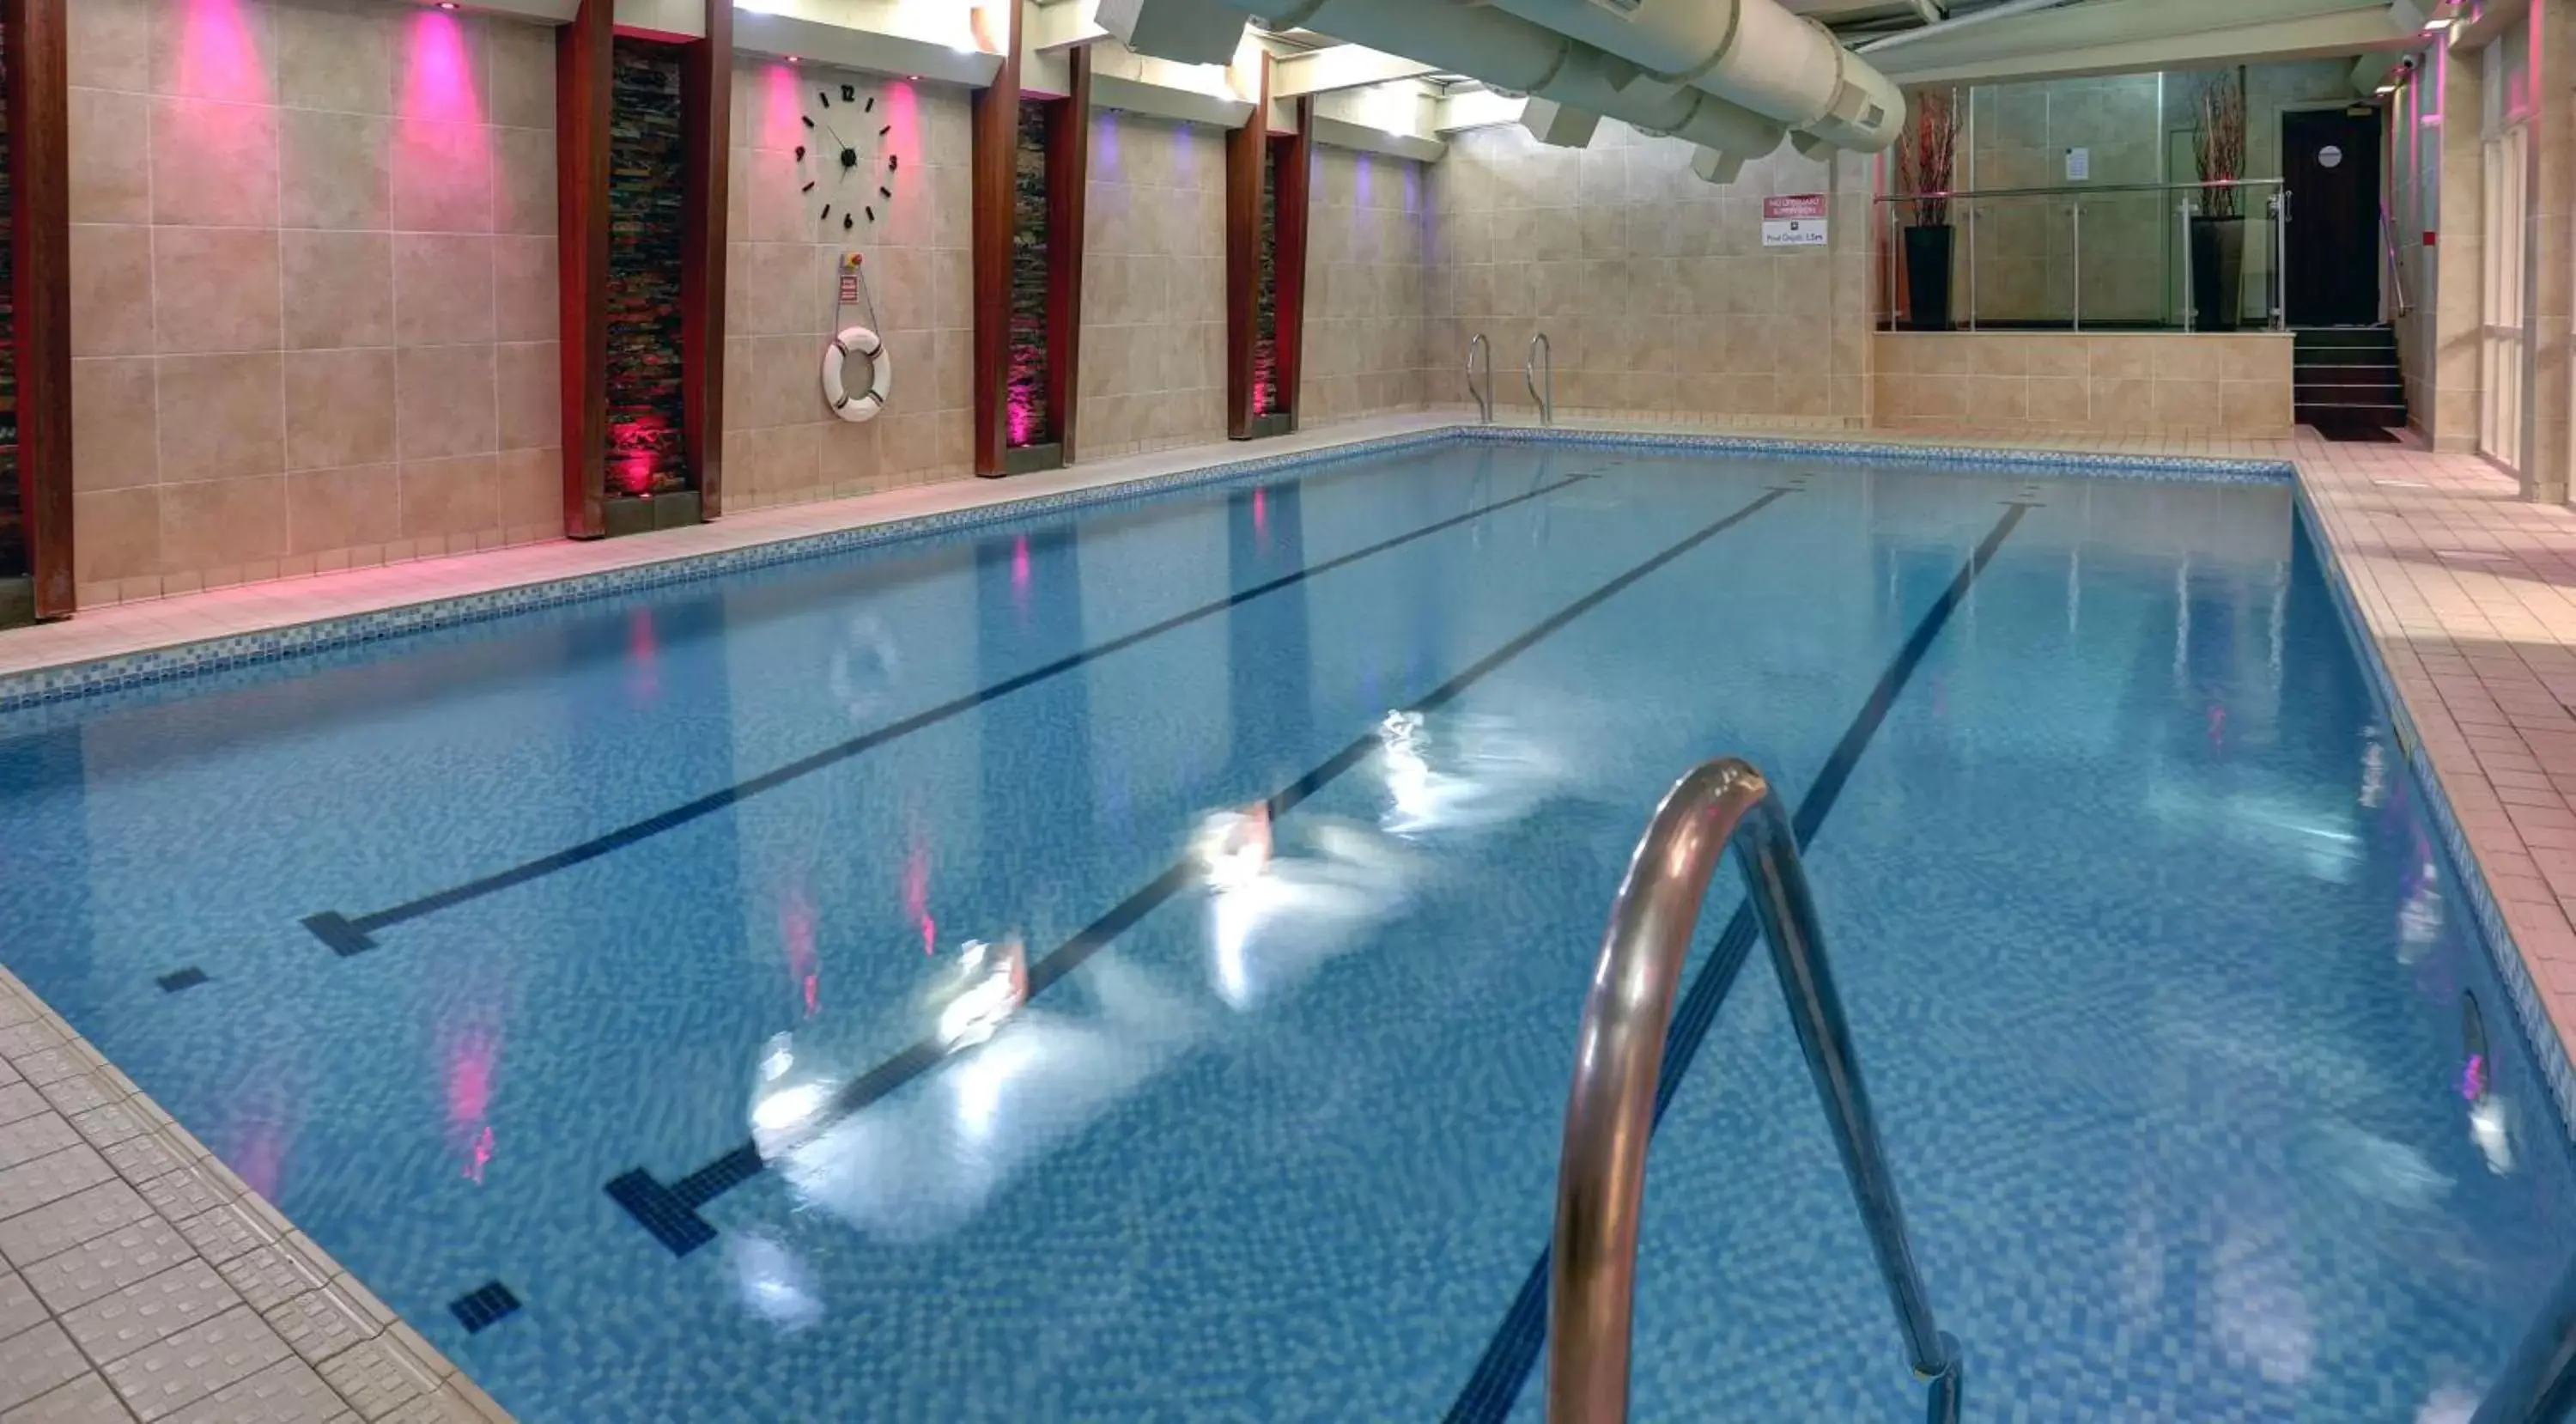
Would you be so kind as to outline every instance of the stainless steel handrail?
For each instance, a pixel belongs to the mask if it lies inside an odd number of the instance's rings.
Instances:
[[[1961,1387],[1958,1343],[1939,1329],[1913,1254],[1823,946],[1791,822],[1760,772],[1741,760],[1726,757],[1694,768],[1665,796],[1635,852],[1618,893],[1584,1012],[1562,1144],[1551,1271],[1547,1420],[1552,1424],[1621,1424],[1627,1413],[1635,1272],[1643,1187],[1664,1048],[1677,990],[1708,883],[1729,845],[1736,846],[1750,900],[1761,928],[1918,1377],[1928,1381],[1927,1418],[1934,1424],[1957,1424]]]
[[[1524,368],[1525,380],[1543,426],[1553,426],[1553,373],[1552,346],[1546,333],[1542,331],[1533,335],[1525,359]],[[1545,359],[1546,380],[1543,390],[1537,373],[1542,355]]]
[[[1485,333],[1477,333],[1468,344],[1465,372],[1468,391],[1480,408],[1480,423],[1492,423],[1492,365],[1490,343]],[[1481,349],[1485,355],[1485,385],[1481,391],[1477,385],[1477,354]]]
[[[2283,179],[2244,179],[2240,180],[2179,183],[2084,183],[1980,189],[1962,189],[1943,192],[1879,194],[1872,199],[1874,203],[1886,204],[1941,199],[1964,201],[1992,198],[2058,196],[2089,196],[2103,194],[2176,191],[2198,191],[2222,188],[2257,190],[2283,187]]]
[[[2385,201],[2380,204],[2380,226],[2391,289],[2393,315],[2401,317],[2411,314],[2411,305],[2406,295],[2397,246],[2393,215]]]
[[[2470,1424],[2564,1424],[2576,1411],[2576,1265],[2562,1275],[2473,1416]]]

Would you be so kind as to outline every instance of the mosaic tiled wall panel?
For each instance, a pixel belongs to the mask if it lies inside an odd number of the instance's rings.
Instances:
[[[616,45],[611,151],[611,239],[608,316],[609,491],[615,495],[675,493],[693,487],[682,444],[684,421],[680,292],[682,211],[685,162],[682,143],[680,71],[676,56],[663,47],[620,39]]]
[[[24,577],[30,568],[17,465],[17,393],[16,389],[13,294],[13,245],[9,237],[14,205],[8,167],[11,137],[7,130],[5,105],[0,105],[0,578]],[[11,77],[9,39],[4,27],[0,27],[0,94],[4,94]]]
[[[1047,139],[1055,109],[1049,104],[1024,102],[1020,107],[1015,163],[1015,201],[1011,276],[1007,435],[1011,447],[1046,443],[1054,438],[1054,424],[1047,398],[1047,308],[1048,304]]]
[[[1259,237],[1256,282],[1255,340],[1253,381],[1254,413],[1263,416],[1284,409],[1277,375],[1277,257],[1276,248],[1280,165],[1285,145],[1275,140],[1264,141],[1264,174],[1258,228]]]

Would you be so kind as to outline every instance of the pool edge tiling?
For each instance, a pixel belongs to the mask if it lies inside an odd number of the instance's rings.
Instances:
[[[508,1424],[510,1416],[149,1099],[5,968],[0,968],[0,1419],[39,1421],[155,1420],[175,1415],[349,1424]]]
[[[2564,1026],[2576,1020],[2576,621],[2576,512],[2509,501],[2510,482],[2477,460],[2404,448],[2265,442],[2182,449],[2134,440],[2085,451],[1798,431],[1764,434],[1627,426],[1475,426],[1438,413],[1333,426],[1246,460],[1224,445],[1160,452],[1045,481],[952,485],[760,513],[613,545],[560,543],[115,608],[75,623],[0,636],[0,710],[932,533],[1435,443],[1494,440],[2122,476],[2291,484],[2351,642],[2418,778],[2528,1039],[2539,1053],[2563,1122],[2576,1122]],[[28,1417],[119,1417],[115,1390],[147,1420],[231,1390],[276,1403],[275,1418],[507,1419],[500,1409],[144,1096],[15,978],[0,969],[0,1105],[19,1104],[0,1130],[1,1338],[25,1359],[0,1360],[0,1418],[41,1394],[65,1408]],[[98,1302],[158,1284],[193,1294],[164,1315],[144,1306],[90,1346]],[[2500,565],[2463,567],[2455,543]],[[52,1380],[36,1393],[10,1393],[19,1378]]]

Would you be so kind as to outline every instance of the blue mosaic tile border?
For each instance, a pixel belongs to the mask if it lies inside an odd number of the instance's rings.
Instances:
[[[2361,613],[2338,554],[2324,535],[2324,526],[2304,485],[2295,486],[2295,507],[2316,551],[2338,613],[2437,830],[2456,882],[2463,887],[2491,962],[2513,1003],[2516,1020],[2547,1082],[2563,1129],[2576,1141],[2576,1067],[2546,1008],[2468,840],[2455,815],[2402,696]]]
[[[2026,469],[2097,476],[2283,483],[2294,477],[2288,462],[1998,450],[1876,442],[1494,426],[1445,426],[1319,449],[1260,456],[1087,489],[1054,493],[645,564],[0,676],[0,712],[546,608],[1066,510],[1134,501],[1167,492],[1450,443],[1479,442],[1660,450],[1909,466]]]
[[[1787,437],[1473,425],[1454,428],[1465,439],[1510,444],[1543,443],[1614,448],[1655,448],[1778,458],[1791,457],[1900,466],[1973,466],[1985,469],[2038,469],[2061,474],[2232,483],[2287,484],[2295,481],[2295,466],[2286,459],[2200,457],[1921,445],[1847,438],[1797,439]]]

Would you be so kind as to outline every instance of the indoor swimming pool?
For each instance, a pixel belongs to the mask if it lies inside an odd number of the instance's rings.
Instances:
[[[2569,1143],[2415,781],[2353,652],[2286,478],[2169,479],[1573,442],[1448,440],[1006,521],[0,713],[0,958],[238,1173],[525,1421],[1538,1420],[1544,1251],[1575,1030],[1612,893],[1655,801],[1693,763],[1732,753],[1766,771],[1796,812],[1835,970],[1933,1304],[1964,1350],[1969,1420],[2462,1423],[2568,1255]],[[1728,871],[1702,919],[1646,1193],[1633,1390],[1636,1419],[1912,1421],[1924,1407],[1767,962],[1722,934],[1740,895]]]

